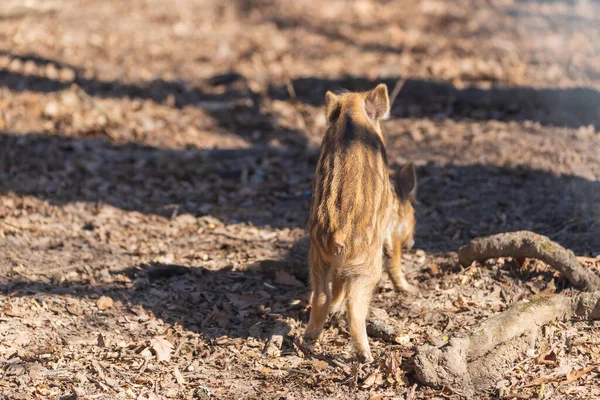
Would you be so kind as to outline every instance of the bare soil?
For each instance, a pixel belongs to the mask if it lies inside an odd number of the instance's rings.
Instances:
[[[459,398],[450,388],[434,389],[417,384],[413,369],[414,347],[441,334],[463,331],[512,304],[535,295],[574,291],[565,279],[540,262],[503,259],[463,268],[457,263],[457,248],[478,236],[525,229],[544,234],[575,252],[589,269],[600,264],[600,5],[599,1],[468,0],[446,1],[186,0],[2,0],[0,10],[0,398],[13,399],[365,399],[426,399]],[[308,358],[294,344],[307,323],[309,289],[306,283],[306,225],[312,180],[325,123],[322,105],[326,89],[363,90],[385,81],[391,89],[399,78],[407,79],[384,126],[390,162],[398,165],[410,160],[416,163],[419,181],[416,248],[403,256],[411,280],[423,289],[419,298],[397,294],[385,276],[372,306],[386,310],[404,332],[401,345],[371,338],[376,363],[360,366],[353,358],[344,326],[330,324],[314,357]],[[565,322],[543,328],[535,350],[481,398],[600,399],[600,322]]]

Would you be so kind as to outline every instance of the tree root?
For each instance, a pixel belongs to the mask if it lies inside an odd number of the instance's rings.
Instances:
[[[447,387],[469,398],[493,390],[495,384],[529,348],[534,346],[538,327],[560,319],[580,318],[586,320],[600,319],[600,291],[571,297],[561,295],[537,297],[528,302],[515,304],[506,311],[491,318],[481,324],[469,334],[458,334],[451,337],[446,344],[440,347],[429,345],[419,346],[415,360],[416,376],[422,383],[436,387]]]
[[[464,266],[468,266],[474,261],[482,262],[488,259],[502,257],[527,258],[533,258],[541,260],[554,268],[564,275],[575,288],[590,291],[600,290],[600,277],[585,268],[581,265],[572,251],[564,248],[546,237],[527,231],[503,233],[483,238],[474,239],[470,244],[462,247],[458,250],[459,262]]]

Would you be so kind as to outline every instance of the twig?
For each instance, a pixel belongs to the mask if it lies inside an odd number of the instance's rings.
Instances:
[[[116,392],[116,390],[104,383],[99,380],[89,376],[88,375],[88,379],[93,382],[97,384],[99,386],[105,391],[108,392],[112,392],[110,391]]]
[[[406,79],[404,78],[400,78],[396,83],[390,97],[390,110],[391,110],[396,98],[404,85],[406,81]]]
[[[288,372],[301,374],[307,376],[311,376],[314,374],[307,372],[292,368],[288,368],[287,370]]]
[[[235,235],[222,229],[219,229],[219,228],[212,231],[212,234],[221,236],[226,237],[230,239],[243,241],[248,242],[262,242],[262,241],[266,242],[271,240],[275,238],[276,236],[275,234],[273,237],[265,238],[259,238],[261,237],[256,238],[244,236]]]
[[[289,77],[286,77],[286,87],[289,95],[292,101],[292,105],[293,105],[297,115],[302,123],[301,129],[306,130],[308,125],[306,119],[303,114],[299,104],[295,89],[294,88],[293,83]]]
[[[14,229],[22,230],[26,230],[28,229],[17,225],[15,225],[5,221],[0,221],[3,224]]]
[[[547,236],[553,239],[558,237],[562,234],[569,230],[569,229],[580,225],[586,222],[585,220],[582,220],[578,218],[577,220],[570,222],[566,224],[560,229],[557,231]]]

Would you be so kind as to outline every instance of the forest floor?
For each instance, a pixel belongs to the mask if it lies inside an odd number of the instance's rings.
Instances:
[[[436,399],[460,397],[449,388],[435,389],[417,384],[413,368],[414,347],[437,335],[464,331],[512,304],[542,294],[573,291],[566,281],[540,262],[502,259],[463,268],[457,264],[456,249],[478,236],[525,229],[541,233],[572,249],[589,268],[600,263],[600,3],[595,1],[478,0],[426,1],[146,0],[0,1],[0,399],[323,399]],[[315,356],[307,359],[295,345],[308,320],[307,252],[306,223],[319,143],[325,128],[323,101],[326,89],[366,90],[384,81],[391,89],[399,78],[408,78],[383,126],[390,163],[415,162],[419,179],[416,246],[403,256],[410,281],[421,286],[420,298],[396,293],[385,275],[372,304],[387,311],[403,332],[401,345],[370,338],[376,362],[360,366],[353,358],[345,329],[329,324]],[[543,328],[535,350],[500,381],[495,391],[480,398],[600,399],[600,322],[562,322]]]

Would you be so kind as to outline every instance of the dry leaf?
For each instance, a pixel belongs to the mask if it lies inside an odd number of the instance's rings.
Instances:
[[[173,349],[173,345],[163,337],[157,336],[150,341],[151,346],[155,353],[158,361],[164,361],[168,362],[171,358],[171,353]]]
[[[571,367],[567,365],[560,367],[554,369],[551,373],[538,378],[531,383],[528,384],[524,387],[536,386],[548,382],[556,381],[567,375],[571,371]]]
[[[316,371],[319,372],[320,372],[328,368],[329,366],[330,365],[326,362],[321,360],[315,359],[314,358],[311,362],[311,364]]]
[[[554,352],[555,348],[552,348],[551,350],[543,354],[540,354],[536,359],[537,362],[541,364],[554,365],[558,364],[557,363],[557,355],[555,351]]]
[[[80,316],[83,314],[77,304],[73,303],[70,303],[66,305],[66,309],[69,314],[76,316]]]
[[[305,285],[288,272],[281,270],[280,270],[276,272],[275,282],[279,284],[290,286],[300,287],[304,287]]]
[[[106,310],[112,308],[114,305],[113,299],[107,296],[101,296],[97,301],[97,305],[100,310]]]
[[[371,318],[377,320],[386,321],[390,319],[388,312],[384,309],[377,307],[371,307],[370,312]]]
[[[434,263],[433,263],[429,265],[429,267],[430,273],[434,276],[440,275],[441,271],[439,267],[438,264]]]
[[[106,378],[106,374],[105,376],[104,370],[100,364],[96,359],[92,359],[91,362],[93,367],[96,371],[97,374],[100,379],[105,380]]]
[[[240,310],[246,309],[252,305],[256,300],[256,296],[251,294],[245,293],[240,294],[232,293],[227,293],[226,296],[230,302]]]
[[[102,334],[100,332],[97,337],[97,346],[102,348],[107,346],[106,345],[105,340]]]
[[[16,348],[12,347],[6,347],[2,345],[0,345],[0,355],[1,355],[6,359],[10,359],[13,355],[17,354],[18,350]]]
[[[363,381],[362,388],[366,389],[371,387],[375,385],[381,385],[383,382],[383,378],[382,374],[378,371],[375,371],[370,375]]]
[[[181,373],[177,367],[175,367],[174,370],[174,375],[178,384],[183,385],[185,384],[185,381]]]
[[[73,386],[73,391],[76,396],[78,396],[75,398],[82,398],[86,397],[86,393],[84,389],[76,386]]]
[[[45,367],[36,362],[29,368],[29,375],[31,379],[35,381],[36,380],[45,375],[48,371]]]
[[[23,315],[24,314],[13,305],[15,304],[7,303],[3,309],[2,312],[6,315],[12,317],[19,317]]]
[[[594,369],[596,367],[594,366],[588,366],[584,368],[579,370],[571,370],[567,375],[567,379],[564,383],[564,384],[568,384],[575,381]]]

